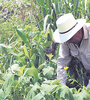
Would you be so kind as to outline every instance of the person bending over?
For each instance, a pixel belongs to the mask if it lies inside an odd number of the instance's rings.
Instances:
[[[57,78],[60,79],[60,82],[65,84],[70,87],[79,87],[84,85],[86,86],[90,85],[90,23],[86,23],[85,19],[75,19],[72,13],[67,13],[58,18],[56,22],[57,28],[53,34],[53,38],[54,42],[59,43],[60,43],[59,54],[59,56],[57,60],[58,61],[57,66]],[[68,67],[67,74],[66,73],[65,66],[67,66]],[[69,72],[69,76],[68,74]]]

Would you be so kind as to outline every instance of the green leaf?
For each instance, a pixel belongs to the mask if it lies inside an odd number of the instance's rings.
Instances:
[[[56,85],[51,85],[53,84],[50,85],[46,84],[42,84],[41,87],[41,89],[40,89],[43,94],[44,92],[44,95],[47,95],[48,94],[49,96],[50,92],[52,92],[53,90],[54,89],[58,86]]]
[[[18,64],[14,64],[10,67],[11,69],[11,71],[12,73],[17,75],[18,73],[19,71],[20,73],[20,68]]]
[[[53,56],[52,53],[50,54],[46,54],[49,59],[50,60],[51,60]]]
[[[32,67],[27,70],[25,75],[32,76],[34,77],[35,81],[38,81],[39,77],[38,76],[38,72],[36,68],[34,67]]]
[[[32,100],[40,100],[44,98],[42,97],[44,97],[42,93],[38,93],[37,95],[32,98]]]
[[[21,67],[20,68],[18,64],[13,64],[10,68],[11,72],[16,75],[19,76],[23,75],[23,72],[26,66],[27,65],[24,65]]]
[[[17,74],[17,76],[22,76],[25,68],[26,66],[27,65],[22,65],[24,66],[20,67],[20,70]]]
[[[45,49],[46,48],[50,46],[52,42],[53,41],[48,41],[48,44],[47,42],[45,43],[44,44]]]
[[[32,84],[32,87],[30,91],[28,93],[25,99],[26,100],[35,100],[31,98],[34,98],[38,93],[38,91],[36,91],[40,89],[40,87],[36,82],[33,86]]]
[[[46,64],[46,62],[42,63],[41,65],[39,65],[38,69],[40,72],[41,68],[42,70],[43,68]]]
[[[47,68],[43,68],[43,73],[47,78],[51,78],[54,74],[54,68],[53,68],[49,66]]]
[[[16,56],[17,56],[17,54],[13,52],[12,47],[11,46],[7,46],[4,44],[0,44],[0,50],[3,50],[3,48],[8,52]]]
[[[89,94],[90,92],[90,86],[88,86],[86,90]]]
[[[0,50],[1,48],[2,47],[7,49],[11,49],[12,47],[11,46],[7,46],[4,44],[0,44]]]
[[[0,84],[3,84],[4,82],[5,81],[0,79]]]
[[[59,85],[60,84],[60,80],[58,79],[56,80],[54,80],[52,84],[55,85]]]
[[[19,36],[20,36],[24,43],[26,43],[27,46],[30,47],[30,45],[29,41],[26,36],[26,35],[21,29],[17,29],[17,32]]]
[[[31,63],[33,67],[34,65],[34,64],[36,61],[36,54],[34,52],[31,58]]]
[[[39,3],[41,8],[43,12],[44,17],[46,14],[45,10],[46,12],[45,7],[45,5],[44,0],[39,0]]]
[[[64,99],[65,100],[74,100],[73,95],[68,87],[64,85],[61,85],[60,90],[59,88],[58,92],[56,92],[59,97]],[[81,99],[80,98],[80,100],[81,100]]]
[[[29,58],[28,50],[27,49],[25,45],[23,47],[24,52],[26,57]]]
[[[5,97],[4,92],[1,88],[0,90],[0,100],[4,100],[4,95]]]
[[[74,94],[74,100],[90,100],[90,90],[89,92],[85,90],[84,90],[78,94]]]
[[[45,16],[44,22],[44,26],[43,29],[45,33],[47,30],[47,22],[49,17],[52,18],[52,16],[48,14],[48,15]]]
[[[9,95],[11,91],[12,85],[14,81],[14,75],[10,74],[12,75],[6,79],[4,85],[3,84],[4,94],[4,100],[8,95],[9,97]]]

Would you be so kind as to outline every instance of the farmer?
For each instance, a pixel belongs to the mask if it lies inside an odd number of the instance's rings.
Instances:
[[[57,78],[60,79],[60,82],[65,84],[70,87],[76,87],[85,85],[86,86],[90,85],[90,23],[85,23],[85,19],[77,19],[77,21],[71,13],[67,13],[69,14],[65,14],[59,18],[58,19],[56,22],[57,28],[53,34],[53,38],[54,42],[59,43],[60,43],[59,54],[57,68]],[[65,66],[67,69],[67,75],[66,73]],[[78,81],[74,81],[73,78],[77,80]],[[69,71],[69,76],[68,74]],[[69,80],[70,79],[72,80]]]

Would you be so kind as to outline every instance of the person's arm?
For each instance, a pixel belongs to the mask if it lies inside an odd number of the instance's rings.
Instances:
[[[67,76],[66,78],[64,67],[67,66],[68,66],[68,65],[71,60],[70,52],[68,46],[64,43],[65,44],[60,44],[59,55],[58,59],[56,60],[58,60],[57,67],[57,78],[60,79],[60,83],[64,83],[65,85],[66,81]]]
[[[90,78],[88,84],[86,87],[87,89],[89,85],[90,87]]]

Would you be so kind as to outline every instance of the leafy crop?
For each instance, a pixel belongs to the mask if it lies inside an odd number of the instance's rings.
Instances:
[[[89,1],[88,1],[86,9],[85,10],[84,0],[75,0],[77,1],[71,0],[30,0],[32,1],[26,0],[4,0],[6,1],[1,0],[0,5],[0,100],[77,100],[89,100],[90,98],[89,93],[90,95],[90,87],[86,88],[87,87],[83,86],[77,90],[74,88],[69,88],[65,85],[60,83],[60,82],[61,81],[56,79],[56,71],[57,60],[59,49],[59,45],[57,45],[57,48],[53,47],[52,46],[53,42],[52,41],[52,35],[56,28],[56,24],[55,23],[58,17],[62,15],[63,13],[72,12],[75,16],[76,18],[80,18],[82,17],[87,18],[88,23],[90,19],[89,16]]]

